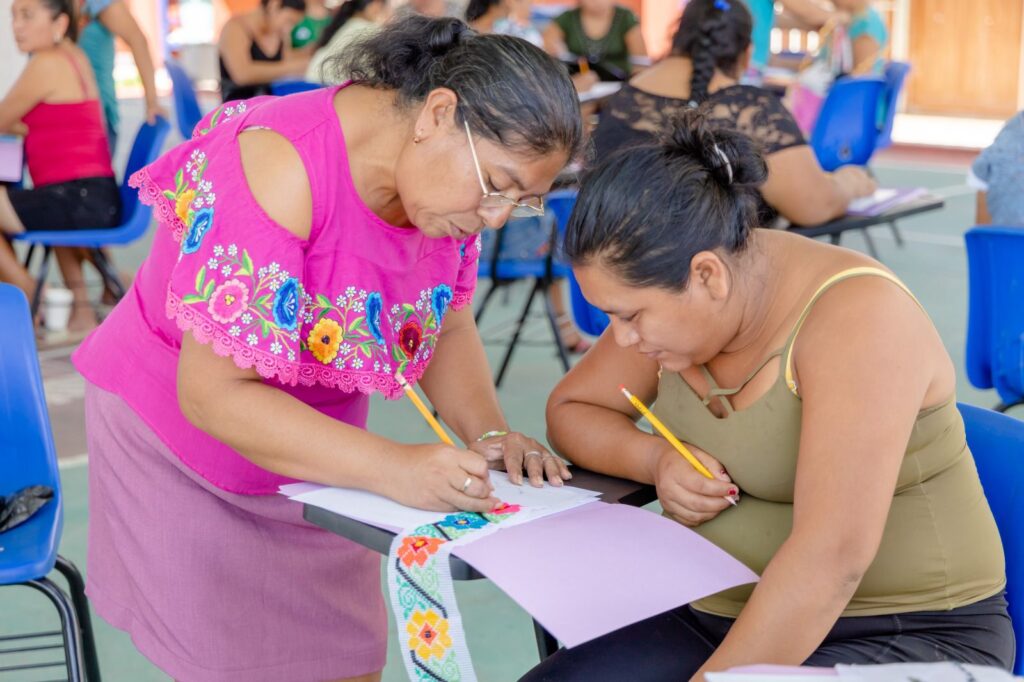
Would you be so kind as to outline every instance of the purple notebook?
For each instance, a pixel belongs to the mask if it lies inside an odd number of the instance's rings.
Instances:
[[[927,188],[918,187],[914,188],[878,188],[873,195],[852,201],[847,208],[847,215],[854,216],[877,216],[901,205],[918,199],[928,194]]]
[[[22,178],[23,165],[24,161],[23,142],[21,136],[7,135],[0,135],[0,182],[19,182]]]

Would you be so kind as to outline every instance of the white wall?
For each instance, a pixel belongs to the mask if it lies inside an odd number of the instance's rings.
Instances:
[[[0,98],[6,93],[13,84],[24,65],[26,57],[18,51],[14,41],[11,23],[11,12],[12,0],[0,0]]]

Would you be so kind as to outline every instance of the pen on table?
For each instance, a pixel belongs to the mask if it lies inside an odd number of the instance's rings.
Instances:
[[[414,405],[421,414],[428,424],[442,441],[451,446],[455,446],[453,441],[430,411],[409,384],[401,372],[397,372],[395,376],[396,380]]]
[[[618,387],[630,402],[666,440],[700,473],[710,479],[715,479],[714,475],[696,458],[682,442],[678,440],[658,418],[637,398],[622,385]],[[727,500],[734,506],[738,503],[733,496],[725,496]]]

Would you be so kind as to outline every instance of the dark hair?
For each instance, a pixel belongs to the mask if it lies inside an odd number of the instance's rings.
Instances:
[[[68,27],[65,33],[65,37],[69,38],[72,42],[77,42],[78,36],[78,14],[76,8],[76,2],[73,0],[40,0],[41,5],[47,9],[51,14],[52,19],[56,20],[62,14],[68,16]]]
[[[686,288],[690,260],[699,252],[723,248],[728,254],[742,251],[758,221],[758,187],[767,177],[767,167],[756,142],[735,129],[713,128],[702,110],[690,109],[677,119],[664,142],[625,148],[607,158],[585,178],[565,234],[565,256],[574,264],[587,264],[597,257],[633,286],[655,286],[675,291]]]
[[[691,0],[685,8],[672,43],[672,54],[690,58],[693,66],[690,89],[691,102],[700,103],[706,99],[708,86],[716,68],[726,73],[733,73],[742,54],[750,46],[753,22],[750,13],[742,0]]]
[[[306,9],[306,0],[278,0],[282,10],[283,9],[291,9],[305,13]],[[266,8],[272,0],[260,0],[261,7]]]
[[[500,4],[502,0],[469,0],[465,13],[465,18],[467,22],[473,22],[485,15],[492,7]]]
[[[347,47],[340,55],[330,58],[325,70],[371,87],[396,91],[399,106],[421,102],[434,88],[450,88],[459,98],[455,121],[460,124],[465,120],[476,134],[518,151],[541,155],[564,149],[572,159],[579,153],[583,137],[578,97],[565,69],[549,55],[522,39],[501,35],[479,35],[458,19],[411,15],[390,23],[382,30]]]
[[[352,18],[358,13],[363,11],[370,5],[378,1],[384,3],[388,0],[346,0],[335,12],[331,21],[323,31],[316,45],[317,49],[322,48],[327,45],[337,32]]]

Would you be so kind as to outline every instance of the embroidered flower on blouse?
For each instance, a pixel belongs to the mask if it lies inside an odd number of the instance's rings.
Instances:
[[[446,314],[453,297],[452,291],[450,287],[444,284],[441,284],[434,288],[431,298],[431,302],[432,310],[438,323],[438,327]]]
[[[386,346],[381,327],[381,317],[383,305],[381,294],[378,292],[372,292],[367,296],[365,304],[366,318],[370,332],[377,344],[382,347]]]
[[[414,357],[422,342],[423,332],[422,328],[418,319],[412,317],[404,323],[399,332],[399,341],[401,349],[406,356],[410,359]]]
[[[198,251],[206,234],[212,226],[214,214],[214,208],[206,208],[193,213],[189,212],[192,216],[191,225],[185,238],[182,244],[182,252],[186,254],[191,254]],[[223,273],[226,275],[231,273]]]
[[[238,319],[246,309],[248,305],[250,292],[244,283],[235,278],[225,282],[216,288],[209,300],[208,309],[211,316],[215,321],[227,324],[231,323]]]
[[[337,355],[343,334],[343,330],[338,323],[329,318],[322,318],[310,332],[307,341],[307,346],[316,359],[322,363],[329,364]]]
[[[287,279],[275,292],[273,307],[273,313],[274,321],[283,329],[290,331],[295,329],[297,325],[300,306],[299,285],[298,280],[293,277]]]
[[[250,333],[246,338],[246,342],[251,346],[256,346],[258,343],[258,337],[254,334]]]
[[[278,355],[282,353],[283,347],[280,342],[275,341],[270,344],[270,350],[273,354]]]
[[[233,325],[229,330],[228,334],[234,337],[238,337],[241,332],[241,328],[237,325]]]

